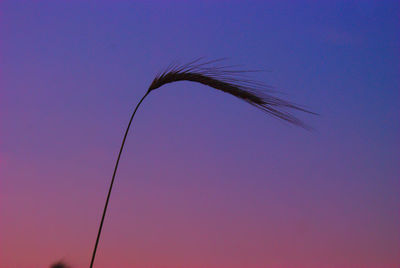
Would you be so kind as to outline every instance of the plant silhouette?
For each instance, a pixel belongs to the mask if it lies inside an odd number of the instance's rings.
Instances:
[[[187,81],[200,83],[223,92],[228,93],[256,107],[274,117],[307,129],[311,128],[292,114],[291,111],[295,110],[312,114],[316,114],[312,112],[292,103],[268,94],[268,87],[262,83],[248,79],[244,74],[252,71],[246,71],[234,70],[228,66],[215,66],[215,63],[221,60],[215,60],[201,63],[201,59],[197,59],[185,65],[172,65],[163,72],[155,77],[147,91],[135,108],[132,114],[125,132],[116,162],[103,211],[93,252],[90,264],[90,268],[94,267],[93,266],[100,237],[111,193],[119,162],[130,127],[134,117],[139,107],[143,101],[150,93],[166,84],[181,81]]]
[[[53,264],[52,264],[50,268],[69,268],[69,266],[65,263],[61,261],[57,262]]]

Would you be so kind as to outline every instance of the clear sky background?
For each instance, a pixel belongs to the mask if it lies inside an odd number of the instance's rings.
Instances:
[[[95,264],[97,268],[189,267],[226,268],[292,267],[393,268],[400,265],[399,70],[399,1],[45,1],[1,1],[0,168],[0,268],[40,268],[62,258],[76,268],[88,267],[109,182],[125,127],[134,108],[155,75],[175,60],[185,62],[202,55],[210,59],[228,57],[227,64],[243,64],[243,69],[264,69],[272,72],[255,73],[252,77],[276,87],[282,97],[305,106],[321,116],[297,115],[316,129],[309,132],[274,119],[240,100],[200,85],[182,82],[165,86],[151,94],[138,112],[121,160]]]

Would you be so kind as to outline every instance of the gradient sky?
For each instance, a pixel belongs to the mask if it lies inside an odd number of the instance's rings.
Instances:
[[[303,268],[400,267],[399,70],[399,6],[398,1],[158,1],[3,1],[1,2],[0,183],[0,268],[40,268],[62,258],[76,268],[88,267],[109,182],[124,130],[134,107],[156,74],[175,60],[185,62],[202,55],[210,59],[228,57],[228,64],[242,64],[244,69],[261,69],[271,71],[253,74],[253,78],[275,86],[282,97],[306,106],[321,116],[297,114],[316,130],[309,132],[274,119],[235,98],[200,85],[183,82],[166,86],[152,93],[138,112],[121,160],[95,264],[95,268],[244,268],[278,267]]]

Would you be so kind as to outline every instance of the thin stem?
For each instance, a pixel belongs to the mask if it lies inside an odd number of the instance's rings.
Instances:
[[[136,112],[138,108],[150,91],[147,91],[146,93],[139,102],[136,107],[130,119],[129,123],[125,132],[118,156],[113,173],[110,185],[103,212],[95,244],[91,260],[90,267],[91,268],[93,267],[93,265],[95,258],[98,244],[102,229],[103,224],[107,209],[112,189],[115,177],[119,162],[129,130],[133,119]]]

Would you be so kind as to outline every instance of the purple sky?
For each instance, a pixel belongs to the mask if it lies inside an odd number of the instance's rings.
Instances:
[[[122,136],[131,112],[157,73],[174,61],[186,62],[201,55],[210,59],[228,57],[227,64],[241,64],[243,69],[264,69],[272,72],[255,73],[252,77],[276,87],[281,97],[303,105],[321,116],[297,114],[316,130],[309,132],[274,119],[235,98],[200,85],[185,82],[168,85],[150,94],[137,114],[121,160],[95,264],[96,268],[190,267],[231,268],[289,267],[294,268],[340,267],[345,268],[367,267],[394,268],[400,265],[399,70],[399,1],[173,1],[4,1],[0,3],[1,17],[0,54],[0,268],[25,268],[48,267],[53,261],[64,259],[76,268],[88,267],[106,193]]]

